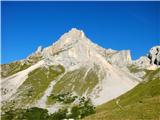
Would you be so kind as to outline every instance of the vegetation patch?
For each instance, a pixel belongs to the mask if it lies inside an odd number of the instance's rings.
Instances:
[[[131,65],[129,66],[128,67],[128,68],[131,73],[135,73],[143,71],[144,70],[139,68],[135,65]]]
[[[145,70],[146,74],[144,77],[144,80],[149,80],[157,78],[160,78],[160,68],[159,68],[155,70]]]
[[[33,55],[29,56],[29,58],[21,61],[18,61],[7,64],[2,64],[1,67],[1,77],[4,78],[12,75],[18,72],[26,69],[32,65],[36,63],[42,59],[42,56],[40,55]]]
[[[3,114],[2,115],[1,119],[4,120],[47,120],[49,116],[48,113],[49,112],[45,109],[34,107],[33,108],[27,109],[17,109],[8,111]]]
[[[75,120],[79,119],[84,118],[84,117],[89,115],[95,113],[95,108],[92,104],[90,100],[83,97],[82,96],[79,100],[81,101],[76,105],[72,107],[68,108],[64,108],[60,109],[56,112],[52,114],[48,114],[48,111],[45,109],[35,107],[27,109],[20,109],[10,110],[4,113],[1,118],[3,120],[54,120],[71,119],[75,119]]]
[[[47,104],[51,104],[52,102],[52,104],[56,102],[60,102],[65,104],[69,104],[74,102],[76,99],[77,98],[79,97],[77,96],[72,95],[72,93],[66,92],[68,93],[64,93],[56,95],[52,94],[49,96],[48,97],[48,101],[49,103]]]
[[[86,70],[85,68],[80,68],[82,69],[79,69],[72,71],[66,73],[56,84],[53,89],[52,93],[55,94],[65,93],[67,92],[72,93],[72,90],[75,88],[73,87],[78,87],[79,85],[79,90],[81,86],[80,87],[80,83],[83,83],[84,79],[83,81],[83,78],[85,74]],[[74,91],[80,93],[80,90],[78,91]]]
[[[98,83],[99,79],[98,81],[98,76],[96,72],[92,69],[91,69],[87,71],[87,69],[85,68],[80,68],[82,69],[78,69],[73,71],[68,72],[57,82],[52,91],[53,96],[54,95],[63,94],[67,92],[71,93],[73,92],[77,93],[78,96],[82,96],[82,94],[84,94],[87,90],[87,94],[89,94]],[[51,99],[49,97],[48,101],[50,101],[47,103],[51,103]]]
[[[21,64],[21,62],[12,62],[14,63],[6,64],[1,65],[1,70],[2,68],[1,72],[1,76],[4,77],[2,78],[10,76],[16,73],[25,69],[26,69],[31,66],[31,65],[24,63],[25,64]]]

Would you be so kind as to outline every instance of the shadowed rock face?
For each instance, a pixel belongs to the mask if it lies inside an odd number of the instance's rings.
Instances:
[[[150,62],[151,64],[160,65],[160,46],[154,46],[156,47],[152,47],[149,52],[148,57],[150,60]]]

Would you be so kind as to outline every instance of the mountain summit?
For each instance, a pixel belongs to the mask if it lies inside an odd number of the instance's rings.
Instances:
[[[72,28],[69,32],[64,34],[65,35],[62,35],[61,39],[70,37],[71,38],[77,38],[75,39],[79,38],[81,39],[81,38],[85,37],[85,35],[83,31],[81,30],[75,29],[77,28]]]
[[[115,51],[117,50],[107,49],[103,48],[92,42],[85,35],[83,31],[73,28],[68,32],[61,36],[57,42],[50,46],[42,49],[42,47],[38,47],[37,51],[23,60],[14,62],[9,64],[2,65],[2,71],[1,73],[3,78],[2,81],[2,99],[3,109],[7,109],[10,104],[12,104],[14,108],[25,107],[30,107],[35,106],[48,109],[51,113],[65,105],[62,103],[56,103],[53,98],[53,95],[59,95],[66,94],[70,93],[77,96],[82,96],[87,97],[91,99],[94,105],[98,105],[102,104],[123,94],[137,85],[141,80],[141,78],[137,77],[129,71],[127,66],[132,64],[132,62],[129,50]]]

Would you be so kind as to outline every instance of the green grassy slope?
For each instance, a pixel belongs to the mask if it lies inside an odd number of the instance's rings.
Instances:
[[[40,55],[34,55],[36,56],[32,55],[30,56],[28,57],[30,58],[20,61],[18,61],[7,64],[2,64],[1,67],[1,77],[4,78],[12,75],[18,72],[26,69],[32,65],[36,63],[42,59],[42,56]]]
[[[131,73],[135,73],[143,71],[145,69],[141,69],[134,65],[130,65],[129,67],[128,65],[128,68]]]
[[[13,62],[9,64],[5,64],[1,65],[1,70],[2,68],[1,74],[2,78],[4,78],[12,75],[22,70],[26,69],[32,65],[27,64],[23,63],[25,64],[21,64],[21,62]]]
[[[98,81],[98,76],[95,70],[93,70],[93,68],[89,70],[88,70],[85,68],[81,68],[73,71],[68,72],[57,82],[52,91],[53,94],[56,95],[62,93],[67,93],[65,92],[73,93],[71,92],[77,93],[77,95],[81,96],[83,94],[87,91],[87,94],[90,93],[97,84],[99,80]],[[54,103],[54,100],[51,99],[51,97],[48,97],[48,101],[47,104],[49,104],[49,105]]]
[[[144,79],[147,80],[143,82],[138,85],[133,89],[125,94],[107,103],[97,107],[96,112],[96,114],[90,116],[84,119],[87,120],[159,120],[160,118],[160,69],[155,70],[157,71],[148,71],[148,74],[147,74]]]

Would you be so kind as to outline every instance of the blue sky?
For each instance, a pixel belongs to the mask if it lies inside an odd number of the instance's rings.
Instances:
[[[160,2],[26,2],[2,2],[2,15],[1,13],[2,21],[2,63],[8,63],[17,60],[23,59],[36,50],[38,46],[42,45],[43,47],[47,47],[57,40],[60,36],[74,27],[78,28],[83,30],[90,39],[94,42],[105,48],[110,48],[118,50],[131,49],[132,58],[136,59],[143,55],[145,55],[152,46],[160,44]]]

